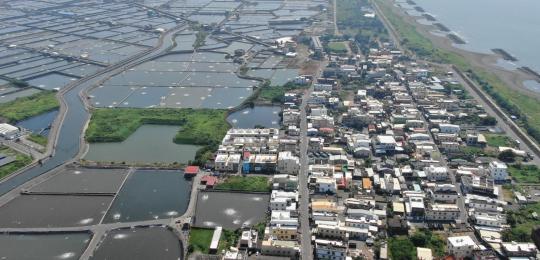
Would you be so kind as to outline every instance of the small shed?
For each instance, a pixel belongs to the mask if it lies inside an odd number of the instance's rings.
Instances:
[[[184,176],[187,177],[192,177],[196,176],[199,172],[200,170],[199,166],[186,166],[184,170]]]

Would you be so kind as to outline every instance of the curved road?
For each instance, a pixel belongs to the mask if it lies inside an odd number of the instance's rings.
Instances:
[[[20,195],[21,191],[45,180],[55,173],[53,169],[73,162],[79,157],[84,149],[84,132],[90,117],[89,106],[85,91],[103,82],[112,76],[121,72],[128,68],[154,58],[169,50],[174,44],[175,33],[181,30],[184,26],[180,25],[160,35],[157,46],[153,48],[133,56],[92,75],[81,79],[67,86],[58,93],[61,104],[60,112],[51,131],[50,145],[48,150],[52,150],[51,156],[41,164],[36,163],[27,169],[0,182],[0,205],[5,204],[15,197]],[[89,259],[104,235],[107,231],[123,227],[158,225],[166,225],[175,229],[175,222],[191,215],[194,202],[193,194],[197,194],[196,190],[192,195],[189,208],[183,216],[177,219],[164,219],[125,223],[98,224],[92,226],[57,228],[45,228],[27,229],[23,228],[3,229],[3,231],[42,232],[65,231],[76,231],[89,230],[94,234],[81,259]],[[176,232],[181,241],[185,241],[181,231]],[[193,188],[197,187],[195,182]]]

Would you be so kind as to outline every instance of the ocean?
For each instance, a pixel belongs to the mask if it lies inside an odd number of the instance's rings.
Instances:
[[[513,64],[505,64],[505,68],[527,66],[540,73],[540,0],[412,0],[419,6],[467,42],[465,44],[456,46],[470,51],[491,54],[494,47],[503,49],[519,60]]]

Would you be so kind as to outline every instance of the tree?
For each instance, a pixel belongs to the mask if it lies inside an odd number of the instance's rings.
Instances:
[[[406,237],[396,238],[392,237],[394,238],[390,238],[389,243],[390,254],[393,260],[405,260],[414,259],[416,255],[416,248],[412,242]]]
[[[511,162],[515,161],[515,155],[512,150],[508,149],[506,150],[505,150],[498,155],[498,159],[505,162]]]

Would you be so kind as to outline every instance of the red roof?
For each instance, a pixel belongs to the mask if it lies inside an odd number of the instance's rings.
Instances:
[[[199,170],[199,166],[187,166],[184,170],[184,174],[194,175],[198,174]]]
[[[213,176],[206,175],[201,178],[201,182],[206,184],[208,186],[214,186],[217,181],[217,178]]]

